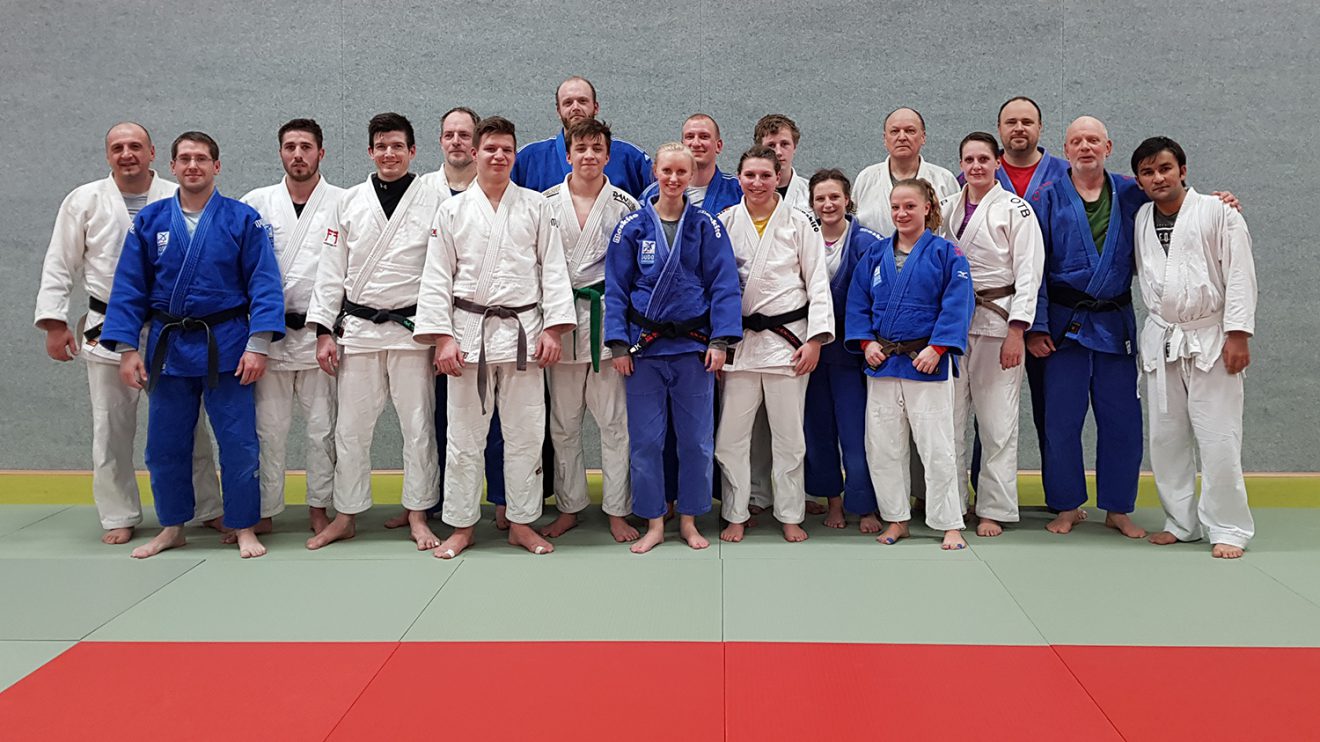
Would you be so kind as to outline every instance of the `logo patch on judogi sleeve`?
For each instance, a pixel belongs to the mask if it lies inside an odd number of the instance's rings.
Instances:
[[[167,230],[163,232],[158,232],[156,235],[157,255],[159,256],[167,249],[169,242],[170,234]]]
[[[871,283],[873,287],[881,285],[883,282],[883,271],[881,265],[876,265],[873,271]]]
[[[651,240],[642,240],[640,244],[639,260],[639,264],[645,266],[654,265],[656,258],[656,252],[657,246],[655,241]]]

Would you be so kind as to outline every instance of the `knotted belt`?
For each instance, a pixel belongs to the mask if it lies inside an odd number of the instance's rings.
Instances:
[[[397,322],[411,333],[414,329],[414,325],[411,319],[417,312],[417,304],[395,309],[379,309],[356,303],[345,298],[335,322],[334,333],[338,338],[343,336],[343,322],[346,317],[355,317],[367,320],[376,324],[382,324],[389,321]],[[286,325],[288,321],[288,315],[286,315]]]
[[[527,368],[527,338],[524,326],[518,316],[522,312],[537,308],[538,302],[513,307],[500,305],[488,306],[457,297],[452,301],[455,308],[481,315],[477,389],[483,414],[486,413],[486,399],[488,387],[485,334],[485,323],[491,317],[516,320],[518,327],[516,369],[521,371]]]
[[[1078,311],[1097,312],[1118,311],[1130,305],[1132,300],[1131,290],[1127,290],[1109,299],[1098,299],[1083,291],[1064,285],[1048,287],[1048,296],[1051,303],[1058,304],[1073,310],[1065,327],[1064,336],[1073,340],[1080,331],[1082,323],[1074,317]]]
[[[1221,311],[1201,318],[1184,322],[1168,322],[1156,312],[1149,313],[1148,320],[1163,331],[1161,359],[1159,363],[1155,365],[1156,393],[1158,408],[1161,413],[1168,413],[1167,386],[1167,364],[1182,360],[1187,342],[1187,333],[1206,328],[1220,326],[1223,321],[1223,312]]]
[[[599,372],[600,368],[603,313],[602,301],[606,283],[602,281],[592,285],[573,289],[574,299],[585,299],[590,301],[589,330],[590,350],[593,372]],[[576,340],[576,328],[573,333]]]
[[[94,296],[88,296],[88,305],[90,310],[105,315],[108,311],[108,307],[107,302]],[[83,333],[86,342],[93,342],[98,340],[102,332],[103,322],[85,329]]]
[[[1015,295],[1017,288],[1013,285],[987,288],[976,291],[974,296],[975,306],[986,308],[1006,321],[1009,320],[1009,311],[1005,308],[992,302],[995,300]]]
[[[710,337],[700,330],[709,323],[708,313],[682,321],[657,322],[648,318],[630,305],[627,310],[628,322],[640,326],[643,330],[637,342],[629,348],[629,355],[635,355],[643,351],[660,338],[671,339],[686,337],[708,345]]]
[[[756,313],[742,317],[742,326],[744,330],[757,331],[771,331],[786,340],[795,350],[801,347],[803,342],[796,334],[786,328],[788,323],[806,319],[808,315],[809,305],[804,305],[798,309],[776,315],[767,315]]]
[[[928,344],[930,340],[929,336],[923,338],[904,341],[892,341],[877,335],[874,341],[879,344],[881,352],[888,358],[899,355],[905,355],[915,361],[919,354]],[[874,369],[879,367],[869,366]]]
[[[163,323],[151,360],[147,391],[152,392],[163,370],[169,347],[175,333],[202,330],[206,332],[207,346],[207,387],[213,389],[217,387],[219,382],[218,359],[218,349],[211,327],[234,319],[247,317],[249,308],[245,305],[241,305],[200,317],[178,316],[159,309],[152,311],[151,318]]]

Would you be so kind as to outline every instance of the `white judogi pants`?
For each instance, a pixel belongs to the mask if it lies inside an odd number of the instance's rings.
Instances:
[[[306,423],[306,439],[305,460],[307,480],[306,502],[309,507],[328,508],[332,505],[335,462],[335,445],[334,434],[337,403],[337,380],[317,368],[297,370],[268,370],[255,385],[256,426],[260,447],[261,518],[270,518],[285,510],[285,467],[288,436],[296,398]]]
[[[765,510],[771,507],[774,494],[773,486],[772,441],[771,431],[766,409],[763,405],[758,408],[751,433],[750,454],[750,482],[751,488],[750,503]]]
[[[624,379],[607,360],[596,373],[588,363],[559,363],[546,370],[546,378],[550,396],[550,434],[555,456],[554,488],[559,512],[579,513],[589,505],[584,455],[581,436],[585,412],[590,411],[600,431],[603,484],[603,510],[607,515],[623,517],[631,513],[630,468],[626,389]]]
[[[544,372],[532,363],[522,372],[513,361],[487,364],[487,403],[484,413],[477,391],[478,370],[476,364],[469,364],[459,377],[449,377],[447,410],[448,420],[444,490],[443,522],[456,528],[471,527],[479,521],[484,471],[484,451],[492,413],[499,408],[504,442],[504,466],[507,505],[506,514],[510,522],[526,525],[535,522],[542,514],[542,470],[541,453],[546,422]]]
[[[933,530],[944,531],[964,528],[957,486],[953,415],[953,385],[951,381],[919,381],[889,377],[867,377],[866,444],[867,457],[882,519],[887,522],[910,521],[909,486],[909,435],[916,446],[925,470],[926,508],[926,523]]]
[[[400,423],[403,443],[403,474],[402,505],[409,510],[418,511],[432,508],[439,500],[439,468],[434,429],[434,388],[433,349],[387,350],[364,353],[343,353],[338,372],[338,408],[335,432],[334,508],[340,514],[359,514],[371,507],[371,445],[377,420],[388,398],[392,401]]]
[[[715,457],[722,474],[722,516],[731,523],[745,523],[750,517],[753,435],[758,409],[763,407],[769,426],[772,481],[774,492],[773,509],[776,519],[785,524],[800,524],[805,518],[805,437],[803,423],[808,376],[791,376],[753,371],[731,371],[724,374],[721,396],[721,414],[715,440]]]
[[[137,407],[141,392],[126,386],[119,378],[117,362],[92,358],[91,353],[84,353],[88,374],[92,422],[93,496],[102,527],[108,529],[139,526],[142,521],[142,510],[133,457],[138,418]],[[195,523],[213,519],[222,515],[223,510],[209,427],[204,414],[199,417],[194,437],[193,462],[193,481],[195,501]]]
[[[969,500],[970,447],[967,442],[967,431],[971,416],[975,415],[982,447],[982,461],[976,497],[976,515],[1000,522],[1018,522],[1020,518],[1017,487],[1019,398],[1025,367],[1022,363],[1007,371],[1000,367],[1000,354],[1004,338],[973,334],[969,338],[967,351],[960,360],[960,375],[954,378],[954,440],[956,444],[958,485],[962,512],[966,512]]]
[[[1166,516],[1165,529],[1182,541],[1193,541],[1208,535],[1211,542],[1245,548],[1254,534],[1254,521],[1251,513],[1241,465],[1241,447],[1244,394],[1242,374],[1229,375],[1221,357],[1208,372],[1197,369],[1192,358],[1166,364],[1167,412],[1160,413],[1155,372],[1146,372],[1149,407],[1150,458],[1155,481]],[[1199,504],[1195,496],[1198,449],[1201,466],[1202,483]]]

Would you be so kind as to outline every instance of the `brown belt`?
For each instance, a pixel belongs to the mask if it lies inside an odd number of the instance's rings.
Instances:
[[[993,300],[1016,295],[1016,287],[1012,285],[998,287],[986,288],[975,292],[975,306],[985,308],[999,316],[1006,321],[1010,319],[1008,309],[994,303]]]
[[[503,319],[514,319],[518,325],[516,368],[521,371],[527,368],[527,339],[524,326],[518,317],[519,313],[536,308],[539,304],[535,303],[511,307],[498,305],[494,306],[481,305],[473,301],[455,297],[452,302],[455,308],[483,316],[479,327],[481,337],[479,351],[477,388],[483,414],[486,414],[486,399],[488,386],[485,335],[485,321],[491,317]]]
[[[906,355],[911,359],[915,361],[919,353],[928,345],[930,337],[896,342],[876,335],[875,341],[879,344],[881,352],[888,358],[899,355]]]

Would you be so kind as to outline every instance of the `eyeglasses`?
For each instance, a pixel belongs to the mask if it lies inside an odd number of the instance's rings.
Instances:
[[[185,166],[196,164],[197,165],[204,165],[214,161],[210,156],[202,155],[183,155],[175,158],[175,161]]]

